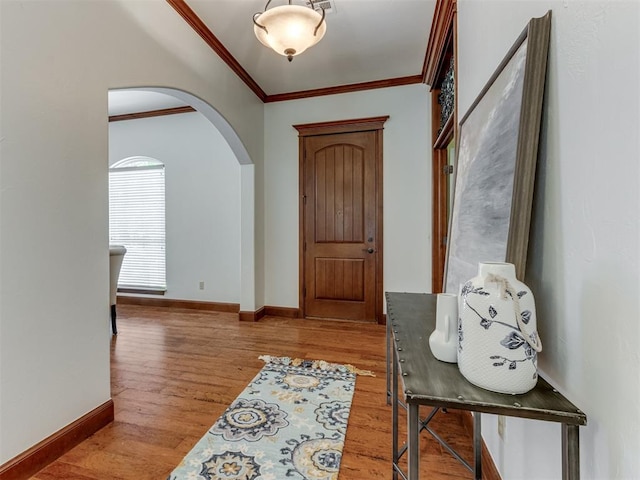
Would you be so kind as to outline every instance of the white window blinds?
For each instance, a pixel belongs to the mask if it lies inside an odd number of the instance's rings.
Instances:
[[[165,229],[165,188],[164,165],[154,159],[135,157],[117,163],[109,170],[109,204],[110,244],[123,245],[127,248],[119,278],[118,287],[166,290]]]

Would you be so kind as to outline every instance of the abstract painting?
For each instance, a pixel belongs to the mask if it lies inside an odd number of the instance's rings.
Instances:
[[[480,262],[507,262],[515,264],[518,279],[524,276],[539,137],[551,17],[550,11],[544,18],[532,19],[481,93],[460,123],[453,205],[450,223],[444,284],[444,292],[459,293],[460,285],[475,276]]]

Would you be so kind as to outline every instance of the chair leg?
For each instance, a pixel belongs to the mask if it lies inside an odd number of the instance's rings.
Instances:
[[[112,331],[113,335],[117,335],[116,318],[116,305],[114,304],[115,305],[111,305],[111,319]]]

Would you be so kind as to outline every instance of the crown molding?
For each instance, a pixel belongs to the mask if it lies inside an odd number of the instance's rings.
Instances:
[[[166,0],[216,53],[259,98],[264,102],[267,95],[257,83],[233,56],[204,23],[186,3],[185,0]]]
[[[388,79],[365,82],[309,90],[271,95],[266,96],[265,103],[277,102],[291,100],[346,93],[382,88],[420,83],[422,82],[422,75],[414,75],[412,76],[400,77]]]
[[[432,87],[435,85],[437,75],[440,70],[442,60],[444,59],[444,51],[447,47],[448,43],[452,40],[453,22],[454,16],[457,10],[457,0],[437,0],[425,57],[422,73],[422,78],[424,82]]]
[[[114,115],[108,117],[110,122],[129,120],[162,116],[178,114],[195,112],[196,111],[193,107],[189,106],[184,106],[182,107],[177,107],[162,109],[140,112],[126,114]]]

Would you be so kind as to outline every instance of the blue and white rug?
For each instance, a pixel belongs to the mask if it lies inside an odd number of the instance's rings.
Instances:
[[[371,375],[371,372],[361,371],[350,365],[331,364],[323,361],[309,361],[284,357],[261,356],[266,365],[169,476],[167,480],[281,480],[290,478],[301,480],[337,480],[355,383],[356,373]]]

